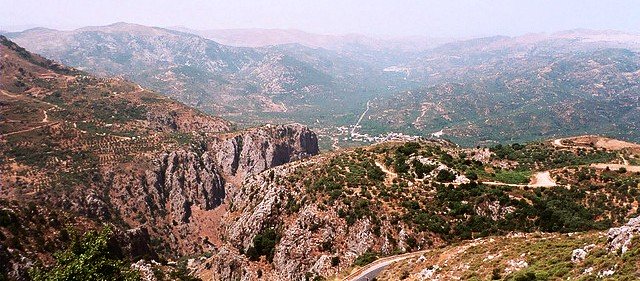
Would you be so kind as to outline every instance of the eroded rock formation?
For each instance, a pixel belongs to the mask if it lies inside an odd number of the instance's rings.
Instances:
[[[213,138],[192,149],[185,149],[163,153],[155,157],[145,169],[132,170],[125,172],[115,170],[109,171],[110,179],[110,200],[121,215],[132,225],[140,225],[150,228],[152,233],[163,236],[170,247],[185,253],[197,252],[202,246],[204,237],[198,237],[198,230],[213,226],[191,223],[194,211],[205,212],[210,211],[223,204],[228,194],[234,192],[240,181],[247,177],[275,166],[318,153],[317,136],[307,128],[297,124],[256,128]],[[220,220],[219,213],[206,213],[207,220]]]

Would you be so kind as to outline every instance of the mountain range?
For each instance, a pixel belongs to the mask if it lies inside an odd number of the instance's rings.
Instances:
[[[319,134],[321,148],[326,149],[365,144],[396,134],[427,136],[435,133],[464,145],[524,141],[563,135],[599,133],[629,140],[638,140],[638,100],[637,96],[639,35],[613,31],[574,30],[549,34],[531,34],[515,37],[498,36],[457,41],[448,40],[412,47],[362,36],[341,36],[319,35],[287,30],[248,30],[200,31],[183,28],[168,29],[123,23],[108,26],[83,28],[71,31],[61,31],[39,28],[17,33],[8,33],[8,37],[36,52],[97,75],[121,76],[211,114],[225,117],[244,127],[267,123],[297,122],[313,127]],[[209,39],[220,40],[235,47],[220,44]]]
[[[318,134],[301,124],[240,128],[224,119],[193,108],[153,90],[118,77],[94,75],[35,54],[0,35],[0,205],[0,277],[11,280],[82,278],[112,280],[363,280],[376,277],[389,280],[410,279],[497,279],[514,280],[614,278],[624,280],[638,279],[639,248],[632,237],[640,231],[637,190],[640,186],[640,144],[592,135],[470,147],[439,138],[396,141],[320,153]],[[593,96],[594,104],[603,103],[602,114],[619,107],[626,128],[634,127],[633,105],[608,104],[604,101],[633,102],[637,67],[635,53],[631,50],[588,48],[580,44],[579,50],[547,57],[552,47],[531,58],[531,64],[508,60],[511,51],[455,57],[444,60],[470,76],[448,82],[442,80],[415,95],[416,100],[427,97],[434,91],[448,91],[457,104],[435,104],[468,112],[449,118],[477,118],[471,109],[516,104],[516,100],[495,89],[520,95],[520,100],[531,97],[526,88],[557,96],[558,103],[584,105]],[[184,36],[210,47],[226,56],[207,56],[211,71],[234,77],[243,72],[230,62],[271,50],[238,49],[217,45],[199,37],[165,30],[118,25],[70,32],[69,41],[84,36],[114,43],[86,56],[89,60],[128,50],[136,55],[131,66],[152,62],[165,54],[166,62],[190,61],[189,52],[164,54],[163,45],[177,46],[171,36]],[[409,109],[423,101],[391,103],[406,91],[391,91],[389,95],[372,97],[354,130],[365,130],[376,116],[394,116],[396,109]],[[408,80],[407,84],[441,79],[428,68],[421,72],[382,73],[392,81]],[[329,58],[339,53],[287,45],[276,50],[295,50],[300,63],[324,51]],[[542,68],[548,71],[527,80],[492,78],[500,68],[507,74],[525,78]],[[350,97],[326,103],[338,112]],[[411,60],[393,69],[424,66]],[[505,38],[480,39],[482,47]],[[592,109],[574,107],[579,117]],[[604,89],[584,84],[605,81]],[[465,42],[461,48],[474,49],[475,42]],[[500,127],[521,126],[521,119]],[[538,42],[525,55],[537,54]],[[482,88],[495,95],[476,95]],[[518,112],[523,109],[503,107],[506,112]],[[422,118],[435,118],[436,114],[427,111]],[[446,52],[454,47],[444,47],[431,52]],[[391,129],[397,123],[393,118],[386,122]],[[155,42],[155,48],[139,42]],[[474,81],[486,75],[488,81]]]

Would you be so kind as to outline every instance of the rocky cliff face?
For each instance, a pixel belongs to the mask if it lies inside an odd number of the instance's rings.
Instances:
[[[229,216],[224,224],[226,243],[217,253],[198,268],[196,274],[205,280],[254,280],[262,278],[266,280],[304,280],[306,275],[332,276],[347,267],[360,255],[370,249],[393,250],[388,241],[383,238],[374,235],[374,227],[369,219],[358,220],[350,225],[340,218],[336,208],[323,208],[316,202],[304,201],[305,186],[300,181],[293,189],[278,181],[295,173],[299,169],[305,170],[306,166],[321,159],[317,157],[281,166],[247,178],[239,189],[230,194],[231,207]],[[242,252],[246,252],[253,244],[253,238],[264,230],[271,227],[280,228],[282,233],[274,250],[272,266],[265,270],[260,263],[251,262]],[[300,208],[292,212],[291,203],[299,204]],[[333,257],[339,257],[340,265],[332,264]],[[392,225],[384,224],[383,229],[391,229]]]
[[[153,233],[165,238],[172,248],[184,253],[192,253],[200,250],[209,243],[209,239],[215,240],[219,237],[198,237],[203,233],[211,234],[211,230],[206,229],[215,227],[224,212],[215,212],[225,201],[227,194],[234,193],[240,180],[275,166],[318,153],[317,136],[307,128],[297,124],[291,125],[268,126],[220,136],[198,142],[189,149],[167,152],[156,157],[146,168],[124,172],[113,169],[108,172],[111,177],[110,196],[112,204],[130,225],[146,225]]]
[[[224,181],[214,165],[213,160],[207,153],[200,155],[194,152],[181,150],[161,155],[152,170],[147,170],[141,186],[151,198],[149,205],[150,210],[164,210],[171,214],[174,222],[189,223],[190,207],[195,204],[206,211],[220,205],[225,196],[224,187]]]
[[[243,181],[246,176],[258,173],[267,169],[273,167],[310,156],[318,154],[318,147],[317,136],[309,129],[299,124],[293,124],[285,126],[279,125],[275,126],[269,125],[260,128],[248,130],[240,134],[211,143],[209,149],[215,150],[215,157],[217,161],[218,167],[224,174],[235,179],[239,183]]]

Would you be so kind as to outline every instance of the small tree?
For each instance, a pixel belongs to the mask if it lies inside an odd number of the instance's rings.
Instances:
[[[492,272],[492,276],[491,280],[498,280],[502,279],[501,272],[500,268],[494,268]]]
[[[368,251],[357,257],[353,264],[357,266],[363,266],[375,261],[378,257],[378,254],[374,252],[370,251]]]
[[[466,173],[466,177],[470,180],[474,181],[478,180],[478,176],[476,172],[472,171],[468,171],[470,172]]]
[[[436,177],[436,180],[440,182],[452,182],[457,177],[453,173],[446,169],[443,169],[439,171]]]
[[[112,232],[110,227],[104,227],[101,232],[91,231],[87,232],[80,238],[76,237],[72,240],[71,244],[66,250],[54,254],[56,263],[53,267],[46,269],[39,268],[37,267],[30,271],[30,275],[34,281],[49,281],[66,280],[70,281],[99,280],[140,280],[139,274],[127,267],[126,263],[122,259],[119,249],[112,247],[109,243],[110,236]]]
[[[334,267],[339,265],[340,261],[340,257],[338,256],[333,256],[331,259],[331,265]]]
[[[250,260],[256,261],[260,259],[261,256],[266,256],[267,261],[271,262],[275,253],[275,247],[280,237],[274,228],[269,228],[256,235],[253,239],[253,245],[248,248],[246,253]]]

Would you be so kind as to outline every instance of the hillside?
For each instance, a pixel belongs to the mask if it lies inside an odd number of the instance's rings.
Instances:
[[[116,240],[126,248],[127,258],[134,260],[145,257],[177,258],[188,254],[199,253],[219,242],[217,227],[226,207],[226,198],[243,178],[271,167],[318,153],[317,136],[299,124],[271,126],[233,131],[230,122],[203,113],[119,78],[98,78],[31,53],[1,36],[0,115],[0,200],[2,207],[0,214],[2,269],[0,276],[20,280],[35,263],[51,264],[53,253],[69,243],[71,233],[99,229],[104,224],[110,225],[119,236]]]
[[[165,29],[124,23],[118,23],[109,26],[84,28],[72,31],[65,31],[34,29],[8,36],[20,44],[34,51],[99,75],[122,75],[145,86],[162,92],[190,105],[204,105],[199,108],[215,113],[237,113],[240,105],[254,104],[250,109],[271,110],[279,110],[279,104],[260,100],[260,98],[271,98],[280,94],[301,95],[308,94],[310,90],[321,91],[334,83],[328,76],[282,53],[224,46],[198,36]]]
[[[615,170],[591,164],[598,163],[619,163],[621,158],[638,158],[638,150],[610,150],[595,146],[554,145],[552,141],[509,146],[497,146],[490,149],[464,149],[443,141],[391,143],[325,154],[271,169],[248,179],[231,197],[230,215],[223,224],[225,241],[221,249],[210,258],[199,258],[196,274],[206,279],[247,279],[292,280],[341,277],[350,272],[354,266],[362,266],[380,257],[425,249],[438,249],[476,238],[520,232],[566,233],[602,230],[623,224],[630,218],[638,215],[637,192],[640,174],[623,169]],[[539,181],[547,177],[549,182]]]
[[[361,131],[375,134],[391,130],[408,132],[418,135],[427,135],[441,131],[442,136],[464,145],[490,144],[584,134],[602,134],[638,142],[639,98],[637,93],[640,70],[640,58],[636,41],[632,39],[616,41],[616,34],[576,32],[570,34],[536,35],[517,37],[495,37],[450,43],[423,53],[419,59],[397,68],[407,72],[407,78],[423,82],[421,87],[372,100],[371,109]]]
[[[638,265],[640,258],[638,254],[638,244],[624,244],[632,250],[620,251],[622,244],[607,242],[618,237],[616,228],[607,232],[592,232],[564,234],[535,233],[531,234],[515,233],[508,236],[481,238],[451,246],[430,250],[392,265],[377,276],[377,280],[522,280],[635,280],[639,278]],[[624,235],[637,231],[637,224],[631,223]]]
[[[196,35],[167,29],[124,23],[117,23],[107,26],[87,27],[71,31],[62,31],[38,28],[6,35],[11,39],[33,51],[98,75],[108,75],[123,76],[142,85],[212,114],[226,116],[245,124],[264,123],[265,118],[278,118],[300,122],[304,118],[316,120],[318,113],[307,114],[308,108],[325,112],[321,106],[330,101],[357,91],[363,85],[372,85],[376,80],[367,76],[381,76],[382,70],[374,68],[366,62],[323,50],[316,50],[300,46],[293,49],[272,47],[266,48],[245,48],[226,46]]]
[[[296,122],[320,128],[332,129],[337,125],[347,125],[369,97],[386,92],[389,88],[404,89],[407,83],[400,76],[382,71],[387,66],[405,60],[409,53],[399,53],[358,45],[336,51],[304,46],[299,43],[258,48],[249,48],[226,46],[193,34],[161,28],[124,23],[117,23],[108,26],[88,27],[70,31],[63,31],[39,28],[5,35],[9,38],[35,52],[97,75],[109,75],[122,76],[145,87],[159,92],[208,113],[229,119],[244,127],[258,124]],[[343,106],[335,107],[336,102]]]

